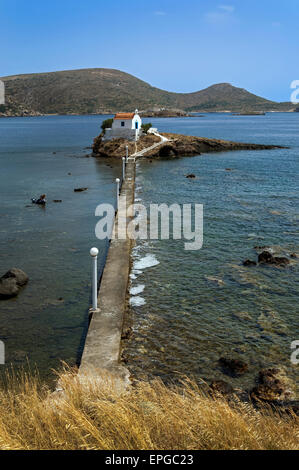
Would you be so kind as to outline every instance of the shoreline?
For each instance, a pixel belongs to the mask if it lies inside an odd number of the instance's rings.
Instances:
[[[142,157],[159,158],[169,158],[193,156],[201,155],[203,153],[246,150],[261,150],[284,149],[289,147],[274,145],[269,145],[250,143],[246,143],[192,136],[170,133],[161,133],[162,136],[168,139],[158,147],[143,153]],[[103,134],[100,135],[94,139],[94,143],[92,149],[92,156],[98,158],[122,158],[125,154],[127,145],[130,154],[135,153],[135,142],[130,141],[123,138],[114,139],[109,141],[102,141]],[[140,137],[137,143],[138,152],[142,151],[160,141],[158,137],[152,134],[147,134]]]
[[[180,118],[200,118],[210,114],[225,114],[237,117],[247,116],[251,117],[258,116],[262,116],[275,113],[276,114],[280,113],[282,114],[299,112],[299,108],[295,109],[285,110],[269,110],[258,112],[243,112],[223,110],[217,111],[209,111],[203,110],[193,111],[188,114],[184,115],[171,115],[173,114],[162,115],[141,114],[142,117],[150,119],[158,118],[164,119],[171,118],[175,119]],[[99,113],[38,113],[40,112],[24,114],[21,113],[8,115],[10,114],[0,113],[0,118],[19,118],[36,117],[59,116],[110,116],[114,115],[116,111],[112,111],[110,112],[107,111]]]

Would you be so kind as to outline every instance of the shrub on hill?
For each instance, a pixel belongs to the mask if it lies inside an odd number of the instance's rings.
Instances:
[[[148,130],[152,127],[152,124],[150,123],[145,123],[147,124],[142,124],[142,125],[141,127],[145,134],[147,134]]]

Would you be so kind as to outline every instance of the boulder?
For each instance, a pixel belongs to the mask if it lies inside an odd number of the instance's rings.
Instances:
[[[261,263],[271,263],[273,259],[273,255],[268,251],[263,251],[263,252],[259,254],[258,258],[258,262]]]
[[[165,144],[161,146],[159,150],[159,156],[162,157],[174,157],[178,154],[177,153],[175,149],[172,144]]]
[[[253,400],[258,401],[272,402],[275,401],[285,401],[293,398],[293,393],[291,385],[289,380],[285,374],[284,370],[280,368],[269,368],[267,369],[263,369],[259,372],[258,381],[258,385],[251,390],[250,395]]]
[[[210,388],[212,392],[212,393],[216,394],[227,395],[232,394],[234,391],[233,387],[228,383],[222,380],[215,380],[210,384]]]
[[[245,266],[256,266],[257,264],[256,262],[248,259],[244,261],[243,264]]]
[[[287,265],[291,262],[290,261],[288,258],[284,257],[276,257],[272,255],[269,251],[264,251],[258,255],[258,262],[261,264],[269,264],[281,266]]]
[[[17,296],[21,287],[28,283],[29,278],[26,273],[21,270],[16,268],[13,268],[0,278],[0,299],[3,300],[11,298]]]
[[[193,174],[189,174],[185,176],[187,177],[185,178],[192,179],[196,178],[197,177]]]
[[[12,278],[7,278],[9,279],[1,279],[0,282],[0,299],[2,300],[11,298],[17,296],[19,292],[19,287],[16,282],[16,280]]]
[[[87,188],[81,187],[83,188],[76,188],[75,187],[74,192],[81,192],[86,191],[89,189]]]
[[[284,257],[274,257],[273,260],[273,264],[278,265],[286,265],[290,264],[290,260],[288,258]]]
[[[219,362],[222,368],[223,372],[233,377],[236,377],[242,375],[246,372],[248,371],[248,364],[241,360],[232,358],[220,357]]]
[[[2,276],[1,280],[3,279],[7,279],[12,278],[16,280],[16,284],[19,286],[23,286],[28,283],[29,279],[29,278],[25,272],[20,269],[16,268],[11,268],[6,274]]]

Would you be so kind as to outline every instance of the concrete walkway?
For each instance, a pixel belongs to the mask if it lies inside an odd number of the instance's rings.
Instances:
[[[132,241],[129,237],[122,239],[112,238],[110,245],[98,295],[98,309],[92,315],[86,339],[79,370],[79,376],[81,380],[99,381],[100,386],[104,370],[110,374],[120,390],[127,387],[130,382],[128,369],[120,363],[121,339],[126,305],[129,276]],[[128,214],[128,209],[134,202],[135,180],[135,158],[141,156],[147,152],[161,145],[168,140],[157,132],[153,132],[156,136],[160,137],[161,141],[145,149],[130,156],[126,168],[126,178],[123,183],[120,195],[120,209],[115,219],[114,230],[116,231],[120,221],[128,223],[133,219],[133,214]]]
[[[157,135],[155,136],[160,137],[161,141],[151,146],[146,148],[141,151],[131,155],[133,156],[131,157],[140,157],[142,156],[149,151],[154,149],[158,147],[168,141],[170,140],[156,132],[153,132],[152,134]]]
[[[129,275],[132,240],[127,237],[123,239],[112,238],[110,245],[98,295],[98,310],[93,313],[86,339],[80,366],[79,375],[82,377],[92,377],[96,379],[106,371],[113,376],[119,383],[121,387],[129,384],[129,372],[124,366],[120,364],[120,355],[121,339],[124,315],[126,304]],[[114,229],[117,229],[120,217],[125,217],[128,224],[132,219],[127,210],[134,202],[135,172],[135,161],[128,161],[126,168],[126,178],[123,183],[120,195],[120,207],[123,207],[116,216],[114,225]]]

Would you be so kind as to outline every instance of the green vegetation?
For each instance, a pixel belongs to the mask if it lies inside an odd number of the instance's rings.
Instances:
[[[142,124],[142,126],[141,127],[144,133],[147,134],[148,130],[152,127],[152,123],[145,123],[147,124]]]
[[[105,133],[105,131],[107,128],[111,128],[113,123],[113,118],[109,118],[109,119],[104,120],[101,126],[102,129]]]
[[[1,78],[5,84],[8,112],[17,114],[22,112],[49,114],[84,114],[88,113],[101,114],[108,114],[120,111],[131,111],[137,108],[146,110],[155,108],[178,109],[188,111],[211,112],[229,110],[235,112],[260,111],[274,110],[286,111],[296,108],[290,103],[276,103],[254,95],[241,88],[237,88],[227,83],[218,84],[194,93],[173,93],[156,88],[141,80],[129,74],[113,69],[83,69],[69,71],[13,76]]]

